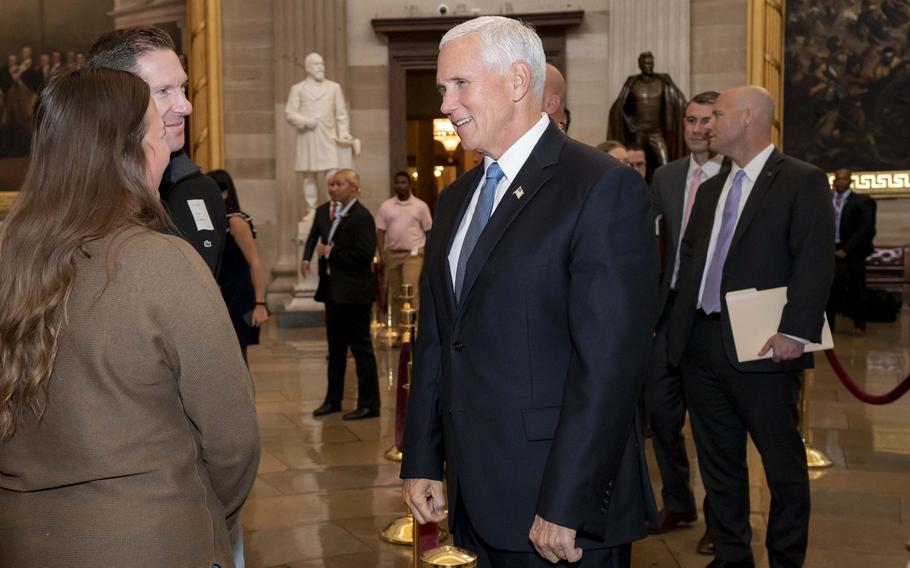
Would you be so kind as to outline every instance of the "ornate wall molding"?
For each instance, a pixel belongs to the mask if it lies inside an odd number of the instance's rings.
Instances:
[[[852,182],[851,190],[857,193],[869,194],[878,197],[899,196],[910,197],[910,171],[887,171],[883,172],[852,172]],[[834,172],[828,174],[829,183],[833,182]]]

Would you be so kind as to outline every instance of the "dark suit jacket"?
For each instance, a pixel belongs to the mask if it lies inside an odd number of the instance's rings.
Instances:
[[[461,301],[456,304],[448,258],[454,236],[484,172],[479,166],[442,191],[427,246],[421,285],[421,308],[403,451],[402,478],[443,479],[443,463],[447,464],[450,518],[466,513],[457,508],[459,490],[475,531],[492,546],[508,550],[531,551],[528,535],[535,513],[552,522],[577,529],[600,541],[579,540],[587,548],[624,543],[644,536],[645,513],[654,509],[638,428],[634,428],[636,402],[646,366],[657,296],[657,262],[647,192],[639,175],[603,153],[565,137],[551,123],[497,207],[467,263]]]
[[[840,225],[840,243],[836,248],[843,249],[847,254],[847,263],[862,265],[867,257],[874,252],[873,240],[876,233],[876,203],[871,197],[851,192],[842,206]]]
[[[331,201],[327,201],[316,208],[314,215],[314,220],[304,247],[304,251],[302,260],[307,261],[311,261],[316,246],[318,242],[327,242],[331,224],[329,216]]]
[[[664,247],[665,268],[661,277],[661,299],[660,306],[664,306],[671,284],[673,269],[675,264],[682,223],[682,217],[685,206],[686,180],[690,157],[686,156],[661,167],[655,171],[650,189],[655,213],[663,218],[662,226],[665,233],[662,243]],[[730,172],[731,160],[725,157],[717,176],[725,176]]]
[[[321,302],[332,302],[346,304],[371,304],[375,296],[372,262],[376,248],[376,230],[372,215],[358,200],[340,221],[332,240],[334,246],[328,259],[319,257],[319,282],[314,299]],[[305,249],[304,258],[313,251],[309,243],[315,230],[318,234],[317,238],[327,239],[332,224],[328,222],[329,202],[317,208],[313,227]]]
[[[786,286],[788,299],[777,331],[816,342],[820,341],[824,312],[833,276],[834,215],[826,174],[816,167],[785,155],[774,150],[754,185],[737,224],[723,270],[721,289],[724,350],[731,364],[741,372],[779,372],[809,368],[814,364],[810,353],[796,360],[775,363],[769,359],[744,363],[738,363],[724,298],[727,292],[750,288],[761,290]],[[718,175],[704,182],[699,190],[680,250],[681,262],[677,283],[678,293],[669,324],[669,363],[678,366],[686,348],[696,309],[717,204],[727,176]]]

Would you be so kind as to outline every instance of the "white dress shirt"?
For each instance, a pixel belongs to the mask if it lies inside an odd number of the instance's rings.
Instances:
[[[496,161],[499,165],[504,174],[496,187],[491,218],[505,193],[518,174],[550,123],[549,116],[542,112],[540,120],[520,138]],[[480,182],[475,188],[470,202],[457,231],[448,256],[453,286],[454,286],[459,258],[466,233],[478,201],[480,193],[480,189],[485,182],[487,169],[494,160],[488,156],[484,157],[484,174],[481,178]]]
[[[728,175],[717,203],[705,266],[703,272],[699,291],[697,308],[701,308],[707,272],[710,267],[718,235],[722,221],[724,206],[732,185],[733,180],[737,172],[742,169],[746,171],[742,180],[741,193],[734,229],[734,233],[740,217],[757,179],[774,149],[775,145],[771,144],[752,159],[745,167],[741,168],[734,162]]]
[[[675,289],[680,262],[679,254],[682,240],[684,235],[684,230],[683,223],[685,222],[686,206],[688,202],[692,183],[696,170],[699,166],[690,153],[688,170],[685,180],[683,199],[683,206],[680,216],[680,227],[681,231],[678,236],[675,259],[674,270],[671,281],[671,288]],[[700,180],[700,184],[715,176],[719,173],[724,157],[723,155],[717,154],[701,165]]]

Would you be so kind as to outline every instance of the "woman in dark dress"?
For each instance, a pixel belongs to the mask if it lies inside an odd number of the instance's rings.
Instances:
[[[217,279],[240,344],[244,359],[247,360],[247,346],[259,344],[260,327],[269,317],[265,296],[266,286],[260,258],[255,243],[256,234],[251,217],[240,209],[237,193],[232,178],[225,170],[214,170],[208,174],[218,185],[225,201],[228,223],[228,229],[219,272]]]

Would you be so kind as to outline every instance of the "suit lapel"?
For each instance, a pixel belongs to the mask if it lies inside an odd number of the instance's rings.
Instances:
[[[488,223],[481,234],[466,266],[461,299],[458,305],[459,312],[466,303],[481,270],[496,245],[514,220],[540,189],[553,176],[544,168],[558,162],[558,156],[564,142],[563,134],[559,133],[555,124],[551,123],[500,201]]]
[[[442,264],[438,273],[443,275],[446,307],[451,318],[455,312],[455,297],[453,285],[453,279],[448,258],[457,232],[473,195],[474,191],[483,175],[485,169],[481,166],[474,168],[474,173],[463,176],[464,183],[455,183],[446,190],[454,193],[452,199],[457,206],[451,214],[441,219],[436,219],[434,230],[438,227],[445,239],[444,252],[439,259]]]
[[[730,251],[734,248],[753,220],[760,208],[763,200],[765,196],[771,187],[776,176],[780,170],[783,159],[778,151],[774,149],[769,158],[754,184],[748,199],[738,220],[734,234],[730,244]]]
[[[671,192],[670,199],[667,209],[667,213],[671,218],[665,218],[664,221],[666,226],[670,227],[671,232],[670,237],[673,243],[678,243],[680,238],[681,224],[685,203],[685,195],[687,190],[686,181],[688,170],[689,161],[688,157],[684,160],[680,160],[673,175],[673,186],[678,189]]]

